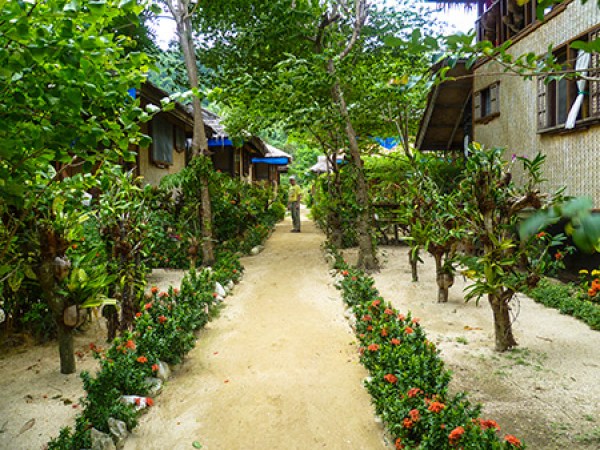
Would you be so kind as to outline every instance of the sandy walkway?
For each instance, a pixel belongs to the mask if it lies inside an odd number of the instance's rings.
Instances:
[[[512,352],[501,354],[494,352],[492,313],[487,301],[464,303],[463,296],[464,280],[460,277],[450,292],[448,304],[438,304],[433,259],[424,256],[425,264],[420,266],[420,282],[412,283],[406,248],[386,248],[386,265],[375,277],[377,287],[383,296],[402,311],[411,310],[414,316],[421,317],[423,326],[430,338],[438,343],[444,360],[454,372],[453,388],[470,392],[470,400],[483,403],[483,417],[497,419],[504,431],[524,439],[531,449],[555,450],[600,449],[600,334],[572,317],[561,315],[555,310],[543,307],[521,294],[515,306],[518,316],[514,325],[515,336],[520,345]]]
[[[219,317],[202,332],[196,348],[189,355],[184,365],[175,375],[151,412],[145,416],[124,449],[190,449],[195,440],[208,450],[261,449],[384,449],[382,428],[374,422],[370,398],[360,383],[367,373],[359,364],[353,337],[343,316],[343,308],[338,292],[333,288],[319,248],[324,236],[304,219],[302,234],[289,233],[289,219],[279,225],[260,256],[243,259],[246,271],[242,282],[226,300],[227,306]]]

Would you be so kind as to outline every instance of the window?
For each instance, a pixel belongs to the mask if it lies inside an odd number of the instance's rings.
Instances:
[[[538,131],[549,131],[558,129],[564,130],[569,115],[572,110],[576,117],[574,127],[585,125],[594,119],[600,119],[600,81],[592,81],[561,78],[563,79],[553,79],[549,77],[538,77],[537,85],[538,91],[537,111],[538,117]],[[570,41],[558,49],[554,53],[556,60],[564,70],[572,70],[576,67],[579,51],[571,48]],[[599,53],[593,53],[585,67],[588,76],[600,77],[600,57]],[[579,37],[573,40],[593,40],[600,37],[600,28]]]
[[[473,95],[473,104],[474,118],[475,122],[486,122],[498,116],[500,112],[499,107],[499,83],[497,82],[479,91],[475,92]]]
[[[160,115],[158,115],[152,119],[152,137],[153,141],[151,151],[152,162],[159,165],[169,165],[173,163],[173,151],[174,143],[173,124]]]

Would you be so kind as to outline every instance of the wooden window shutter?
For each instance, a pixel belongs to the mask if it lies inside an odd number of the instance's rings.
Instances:
[[[480,119],[482,116],[481,94],[481,92],[480,91],[473,93],[473,116],[475,120]]]
[[[545,77],[540,76],[537,80],[537,103],[538,125],[538,129],[543,129],[548,126],[547,107],[547,86],[545,83]]]
[[[495,114],[500,112],[499,105],[499,83],[494,83],[489,87],[490,103],[490,114]]]
[[[600,117],[600,81],[589,81],[589,111],[591,117]],[[600,53],[594,51],[591,55],[589,75],[593,77],[600,77]],[[590,33],[590,41],[595,40],[600,38],[600,29]]]
[[[151,156],[152,154],[152,162],[160,164],[173,164],[173,149],[174,145],[173,130],[173,125],[161,116],[155,116],[152,121],[152,134],[153,142]]]

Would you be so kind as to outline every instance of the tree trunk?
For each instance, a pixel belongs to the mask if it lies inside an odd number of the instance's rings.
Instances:
[[[59,283],[69,275],[70,263],[64,256],[66,248],[65,242],[61,238],[54,230],[42,229],[40,233],[40,239],[44,244],[41,251],[41,262],[37,270],[36,274],[49,308],[57,326],[60,362],[60,370],[62,374],[70,374],[76,372],[76,364],[73,349],[73,343],[72,328],[65,325],[64,320],[64,312],[67,306],[65,298],[58,293]]]
[[[409,263],[411,267],[412,281],[414,282],[418,282],[418,270],[419,254],[419,250],[417,247],[416,249],[410,248],[408,254]]]
[[[366,271],[373,271],[378,269],[379,267],[375,252],[376,252],[371,233],[371,223],[369,202],[367,186],[364,174],[363,164],[360,153],[355,131],[351,122],[344,97],[339,82],[336,82],[332,90],[334,99],[338,105],[342,118],[344,119],[346,135],[349,141],[349,147],[351,159],[356,171],[356,200],[359,207],[359,212],[356,225],[357,230],[359,251],[357,267]],[[329,72],[333,73],[335,71],[331,68]],[[333,68],[333,62],[329,63]]]
[[[183,0],[168,0],[168,5],[176,23],[177,32],[184,57],[189,82],[191,90],[197,90],[199,86],[198,79],[197,61],[193,42],[191,18],[188,11],[189,1]],[[201,175],[200,198],[200,221],[202,225],[202,240],[201,244],[203,265],[212,265],[215,259],[214,254],[214,249],[212,219],[212,208],[208,184],[208,175],[204,173]],[[193,98],[194,123],[191,153],[193,158],[202,157],[208,158],[208,144],[203,119],[201,102],[196,94]]]
[[[342,248],[343,244],[343,226],[341,217],[338,208],[329,209],[327,220],[328,234],[328,238],[336,248]],[[333,183],[329,178],[328,183],[328,192],[331,198],[341,199],[341,192],[340,173],[335,169]]]
[[[60,372],[63,374],[70,374],[76,372],[76,363],[74,353],[74,348],[72,328],[65,325],[63,319],[63,314],[55,316],[58,333],[58,338],[60,361]]]
[[[495,347],[496,351],[501,352],[507,351],[513,347],[518,345],[512,333],[512,325],[509,313],[510,309],[509,304],[509,300],[505,300],[502,296],[492,294],[488,294],[488,299],[492,308],[494,316],[495,342]]]
[[[438,287],[438,303],[445,303],[448,301],[449,289],[454,283],[454,278],[452,273],[449,273],[444,269],[443,260],[444,253],[437,252],[433,254],[435,262],[436,270],[436,280]]]

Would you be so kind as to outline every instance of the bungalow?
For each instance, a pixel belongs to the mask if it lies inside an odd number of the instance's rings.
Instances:
[[[600,38],[600,9],[597,3],[568,0],[546,8],[543,22],[536,18],[537,0],[532,0],[521,6],[514,0],[445,0],[435,0],[439,3],[476,3],[479,16],[475,25],[478,40],[489,40],[498,45],[511,41],[507,51],[515,56],[531,52],[543,57],[550,49],[565,71],[576,71],[588,76],[577,80],[540,77],[528,79],[507,72],[495,60],[483,59],[469,69],[460,61],[448,74],[458,78],[435,87],[430,93],[427,105],[416,140],[416,146],[421,150],[463,151],[466,142],[475,140],[489,147],[505,147],[507,153],[532,156],[540,152],[547,156],[543,174],[547,180],[541,188],[552,191],[566,185],[566,194],[575,196],[588,195],[593,197],[596,207],[600,207],[600,162],[597,157],[600,149],[600,54],[596,53],[587,56],[570,45],[575,41],[592,41]]]
[[[265,144],[267,152],[263,157],[256,157],[251,160],[255,167],[254,176],[254,181],[267,181],[273,185],[280,185],[280,174],[288,171],[288,166],[293,159],[291,155],[269,144]]]

